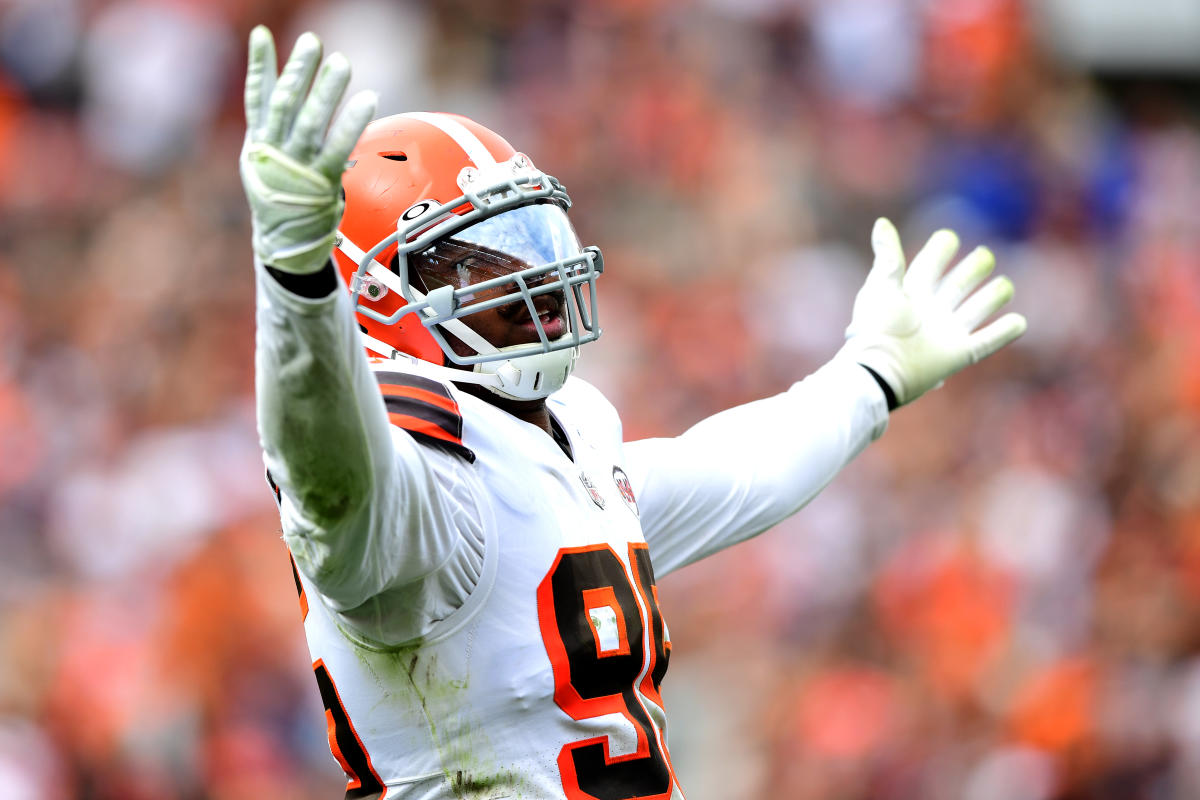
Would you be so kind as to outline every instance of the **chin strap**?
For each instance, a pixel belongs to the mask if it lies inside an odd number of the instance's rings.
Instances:
[[[578,356],[578,348],[569,348],[545,353],[523,356],[502,361],[484,362],[474,366],[477,373],[494,375],[499,385],[487,387],[498,394],[513,399],[540,399],[548,396],[562,387],[573,370]]]
[[[471,371],[435,364],[395,350],[388,344],[365,333],[359,333],[364,345],[368,351],[387,360],[403,362],[405,371],[443,381],[475,384],[483,387],[504,398],[518,400],[531,400],[545,398],[562,387],[573,370],[578,357],[578,348],[573,348],[504,360],[476,364]]]

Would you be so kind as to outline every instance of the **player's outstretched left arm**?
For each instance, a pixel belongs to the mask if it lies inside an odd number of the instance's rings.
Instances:
[[[626,468],[638,498],[642,523],[658,576],[764,531],[805,506],[851,460],[886,428],[888,410],[912,401],[959,370],[991,354],[1020,336],[1027,324],[1019,314],[1010,313],[987,325],[982,324],[1012,298],[1013,286],[1006,277],[984,283],[994,266],[994,257],[985,247],[974,250],[947,272],[959,239],[948,230],[936,233],[907,269],[898,234],[889,221],[879,220],[872,231],[875,262],[855,304],[846,344],[830,362],[783,393],[722,411],[677,437],[627,443]],[[889,399],[885,409],[880,390]]]
[[[960,370],[991,355],[1020,336],[1026,329],[1026,321],[1022,315],[1010,312],[987,325],[982,324],[1011,300],[1014,286],[1006,276],[984,283],[996,265],[992,252],[983,246],[974,249],[947,271],[960,243],[954,232],[942,229],[933,235],[907,268],[898,232],[889,220],[880,218],[871,231],[875,262],[857,297],[845,344],[838,357],[852,360],[872,371],[882,382],[891,408],[907,404]]]

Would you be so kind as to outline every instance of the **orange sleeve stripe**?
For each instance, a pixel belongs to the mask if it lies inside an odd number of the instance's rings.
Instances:
[[[413,416],[392,412],[387,415],[391,423],[408,431],[423,434],[433,438],[462,446],[462,439],[452,435],[439,425]]]
[[[427,390],[415,387],[392,384],[380,384],[380,389],[385,396],[404,397],[437,407],[460,416],[458,404],[453,398],[443,396]]]

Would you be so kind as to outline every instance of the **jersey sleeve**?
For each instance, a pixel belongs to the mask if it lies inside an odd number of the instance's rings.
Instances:
[[[758,534],[799,510],[822,490],[847,463],[887,428],[887,404],[876,381],[860,365],[834,360],[781,394],[732,408],[701,421],[678,437],[626,442],[625,453],[628,474],[640,507],[642,527],[659,576]]]
[[[460,454],[422,442],[390,423],[383,392],[404,394],[396,379],[383,387],[370,370],[358,336],[348,293],[342,284],[326,297],[311,300],[288,291],[259,264],[257,272],[256,392],[259,433],[269,475],[278,489],[283,535],[298,565],[334,612],[370,641],[398,642],[423,634],[426,627],[463,604],[482,574],[484,543],[478,497]],[[386,401],[408,417],[438,410],[434,423],[445,424],[452,410],[420,402],[424,396],[415,391]],[[400,609],[382,607],[390,597],[405,599]],[[430,424],[429,432],[440,433],[438,424]]]

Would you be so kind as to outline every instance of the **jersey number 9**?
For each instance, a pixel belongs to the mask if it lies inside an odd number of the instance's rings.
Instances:
[[[564,745],[557,760],[568,800],[669,800],[675,780],[662,735],[647,711],[643,697],[663,707],[658,689],[670,655],[663,620],[659,610],[648,551],[644,542],[628,545],[633,581],[621,560],[607,544],[563,549],[539,587],[537,599],[542,636],[553,668],[556,704],[574,720],[585,720],[612,714],[622,715],[636,731],[637,746],[633,753],[613,757],[608,735],[601,735]],[[653,650],[647,663],[646,642]]]

